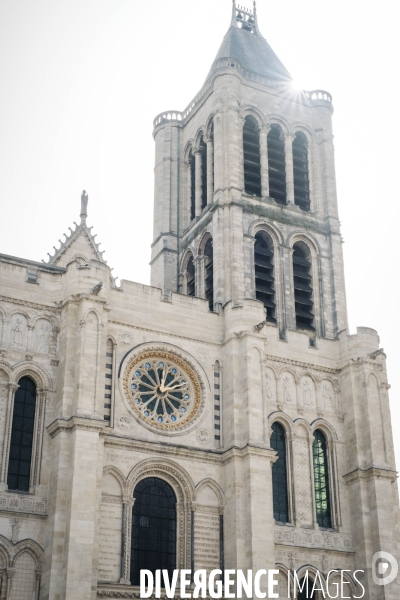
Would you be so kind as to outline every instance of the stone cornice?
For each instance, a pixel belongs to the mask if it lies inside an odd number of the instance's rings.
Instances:
[[[340,373],[343,369],[336,369],[320,366],[313,363],[312,364],[281,357],[274,356],[270,355],[265,355],[265,360],[267,361],[278,362],[286,364],[290,364],[296,366],[306,369],[312,369],[316,371],[319,371],[332,374],[332,375],[336,375]]]
[[[224,450],[210,450],[199,448],[197,449],[185,446],[179,446],[163,442],[154,442],[142,441],[118,437],[114,435],[108,435],[104,431],[105,443],[105,447],[154,454],[159,456],[161,454],[166,457],[184,459],[204,463],[210,463],[216,465],[224,465],[236,459],[242,459],[251,456],[266,458],[273,461],[276,459],[275,451],[263,445],[248,445],[242,448],[235,447]]]
[[[23,306],[34,309],[52,311],[56,314],[58,314],[57,306],[56,308],[54,302],[52,306],[43,304],[39,304],[32,302],[16,298],[12,298],[0,295],[0,301]]]
[[[377,479],[381,478],[390,480],[393,484],[396,480],[398,475],[396,471],[389,469],[377,467],[371,467],[367,469],[362,469],[358,468],[351,472],[343,476],[346,485],[351,485],[354,483],[362,481],[369,481],[373,479]]]
[[[134,599],[140,599],[140,586],[133,586],[125,584],[108,584],[99,582],[97,589],[97,598],[110,598],[115,599],[119,598]],[[161,591],[160,596],[161,600],[167,600],[167,596],[165,591]],[[174,596],[177,600],[181,598],[180,591],[181,590],[177,589]],[[207,600],[211,597],[206,595]]]
[[[84,430],[102,433],[105,427],[107,427],[107,423],[101,420],[81,417],[71,417],[67,420],[61,419],[57,419],[50,424],[47,428],[47,430],[51,438],[56,437],[59,433],[64,432],[71,433],[76,430]]]

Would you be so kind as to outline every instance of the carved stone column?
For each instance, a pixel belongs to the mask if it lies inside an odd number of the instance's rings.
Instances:
[[[135,498],[123,498],[123,517],[122,528],[121,551],[121,575],[120,584],[127,585],[131,585],[130,578],[130,553],[131,543],[132,521],[132,509],[135,502]]]
[[[40,589],[41,573],[40,571],[36,571],[35,573],[36,577],[36,590],[35,599],[33,600],[39,600]]]
[[[268,159],[268,155],[267,136],[270,130],[270,126],[266,127],[262,127],[260,133],[260,152],[261,174],[261,180],[262,196],[269,196],[269,180]]]
[[[200,150],[196,150],[195,155],[195,215],[196,217],[200,215],[202,211],[202,158]]]
[[[285,136],[285,152],[286,174],[287,204],[294,204],[294,183],[293,160],[293,143],[294,137],[291,133]]]
[[[33,348],[33,339],[32,341],[33,334],[32,334],[34,326],[30,324],[28,324],[28,330],[26,352],[31,352]]]
[[[11,588],[11,584],[12,578],[13,577],[15,573],[15,569],[9,568],[7,568],[6,571],[7,580],[6,587],[6,591],[5,600],[9,600]]]
[[[6,319],[8,318],[4,319],[3,320],[3,332],[1,338],[1,345],[4,349],[7,345],[7,339],[8,331],[8,327],[10,323],[10,319]]]
[[[214,152],[212,139],[208,138],[206,139],[207,151],[207,204],[211,204],[213,202],[214,188],[214,184],[213,177],[214,173],[213,164],[213,154]]]

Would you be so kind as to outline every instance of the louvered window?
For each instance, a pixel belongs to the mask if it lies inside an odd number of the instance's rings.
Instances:
[[[195,217],[195,158],[192,149],[189,154],[189,159],[188,157],[189,162],[190,176],[190,183],[191,183],[189,192],[190,196],[190,218],[192,221]]]
[[[285,151],[285,147],[281,128],[277,125],[272,124],[267,138],[268,154],[269,191],[270,197],[274,199],[279,204],[285,205],[287,200],[286,191],[286,174]]]
[[[276,317],[275,292],[274,283],[273,244],[271,238],[263,232],[258,232],[255,237],[256,239],[254,249],[255,275],[255,281],[256,299],[263,302],[267,312],[267,320],[272,323],[276,323]]]
[[[285,431],[280,423],[275,422],[272,426],[271,448],[276,451],[278,455],[278,459],[273,463],[272,468],[273,500],[274,519],[280,522],[287,523],[289,519],[288,514],[288,499],[287,476],[286,441]]]
[[[294,198],[295,204],[299,206],[302,210],[306,211],[310,210],[309,172],[308,165],[308,153],[306,136],[302,132],[297,132],[293,144],[293,158],[294,180]]]
[[[316,430],[314,434],[313,451],[314,482],[315,492],[316,516],[319,527],[332,528],[330,503],[329,480],[327,452],[327,445],[325,436],[320,430]]]
[[[190,296],[195,296],[195,268],[193,258],[193,256],[190,256],[190,257],[187,264],[187,295]]]
[[[244,169],[244,179],[245,193],[261,197],[261,172],[260,149],[260,134],[258,124],[255,118],[251,116],[247,116],[243,128],[243,147]]]
[[[213,276],[213,243],[211,237],[207,242],[204,250],[205,262],[205,292],[206,298],[209,304],[209,310],[212,311],[214,310],[214,299]]]
[[[296,323],[298,329],[314,330],[313,300],[312,299],[313,294],[311,270],[311,263],[305,251],[297,243],[294,247],[293,258],[294,292]]]
[[[201,172],[201,201],[202,209],[206,208],[207,202],[207,148],[202,135],[199,146],[201,155],[201,165],[202,163]]]

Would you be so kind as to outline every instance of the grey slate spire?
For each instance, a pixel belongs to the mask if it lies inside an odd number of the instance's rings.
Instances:
[[[227,33],[224,38],[216,57],[214,63],[220,59],[225,58],[231,58],[237,60],[241,65],[245,69],[275,80],[292,81],[292,77],[260,32],[257,21],[256,2],[253,11],[241,7],[233,0],[231,25]]]

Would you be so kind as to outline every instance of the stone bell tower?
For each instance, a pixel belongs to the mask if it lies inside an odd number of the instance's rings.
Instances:
[[[382,549],[398,557],[398,501],[384,353],[380,352],[377,332],[361,326],[353,336],[348,331],[343,259],[337,201],[332,124],[332,96],[324,90],[296,90],[290,75],[259,30],[255,2],[253,11],[232,3],[231,23],[202,88],[184,111],[166,111],[154,119],[154,137],[156,146],[154,227],[151,285],[162,289],[166,302],[174,292],[203,299],[224,320],[224,402],[221,435],[225,446],[270,448],[271,431],[262,424],[279,422],[285,431],[291,476],[286,524],[276,517],[273,543],[272,499],[258,480],[254,481],[250,511],[253,519],[259,506],[272,514],[264,533],[255,525],[252,539],[244,542],[253,565],[265,565],[274,551],[276,563],[297,568],[315,561],[315,552],[324,567],[365,570],[364,586],[370,599],[396,598],[397,583],[388,588],[374,584],[371,564],[373,555]],[[313,453],[316,439],[325,438],[331,514],[325,526],[318,507]],[[238,567],[242,564],[240,538],[234,518],[226,551],[226,563]]]
[[[152,248],[152,285],[162,288],[165,294],[176,291],[207,298],[208,264],[212,262],[212,310],[230,301],[239,305],[244,298],[267,298],[258,293],[255,279],[254,246],[259,221],[267,220],[270,235],[279,247],[279,254],[274,261],[274,282],[279,278],[283,289],[290,291],[293,245],[297,239],[302,244],[302,236],[312,233],[315,242],[306,252],[313,282],[311,304],[312,326],[317,336],[333,338],[347,326],[342,254],[337,205],[332,127],[331,119],[333,111],[331,95],[323,91],[299,91],[294,88],[291,76],[261,34],[258,26],[256,8],[252,11],[240,8],[233,3],[231,23],[202,88],[185,110],[161,113],[154,121],[154,136],[156,144],[154,233]],[[275,292],[271,314],[283,337],[287,329],[296,329],[296,307],[288,295]],[[206,249],[207,237],[212,238],[212,248]],[[282,225],[283,235],[276,232]]]

